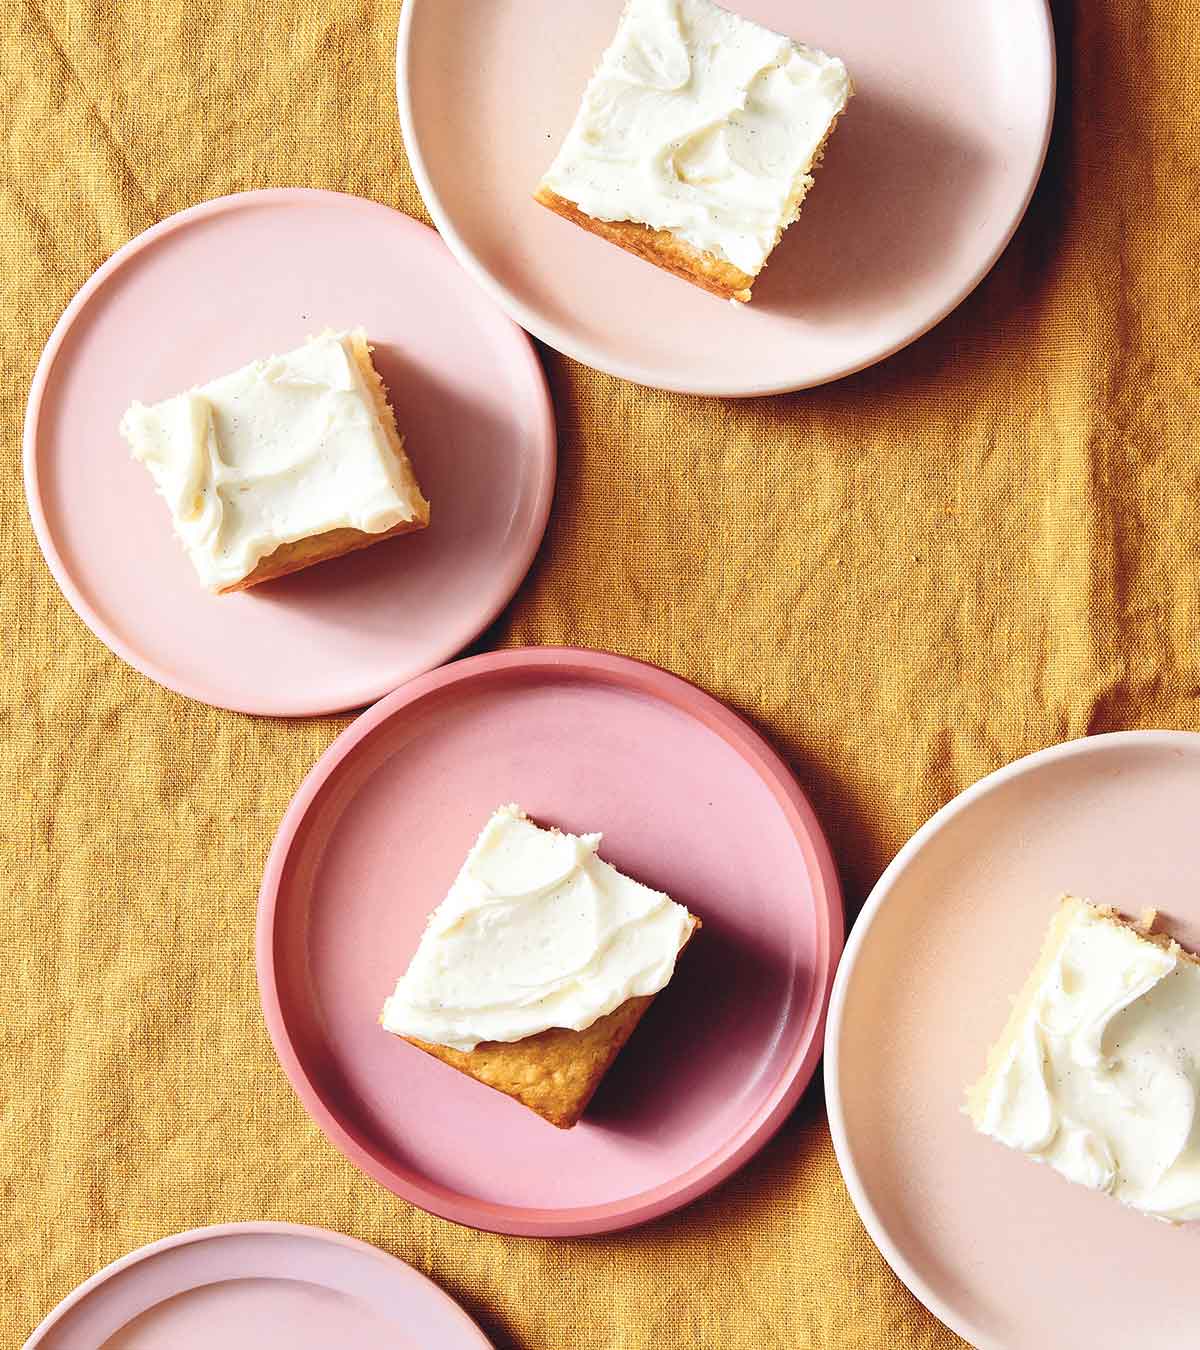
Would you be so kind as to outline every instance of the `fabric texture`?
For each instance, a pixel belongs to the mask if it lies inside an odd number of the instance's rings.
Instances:
[[[674,1216],[627,1235],[563,1242],[508,1239],[464,1230],[411,1209],[356,1172],[318,1135],[278,1068],[260,1016],[251,955],[257,884],[275,826],[303,774],[348,719],[280,722],[213,711],[163,691],[116,659],[74,618],[41,559],[26,516],[19,469],[23,404],[39,351],[67,300],[109,254],[152,222],[203,199],[242,189],[305,184],[369,196],[426,219],[400,144],[392,79],[398,0],[331,0],[321,7],[193,0],[0,0],[5,121],[0,226],[3,247],[0,532],[5,554],[0,938],[5,984],[0,1124],[4,1266],[0,1342],[17,1346],[52,1305],[97,1267],[145,1242],[194,1225],[244,1219],[303,1220],[359,1236],[417,1265],[462,1302],[499,1346],[538,1350],[719,1347],[723,1350],[863,1350],[960,1345],[893,1278],[856,1219],[832,1152],[818,1082],[774,1142],[721,1189]],[[1048,170],[1016,239],[986,283],[930,335],[876,368],[821,390],[745,403],[652,393],[544,353],[560,424],[561,474],[553,520],[530,578],[482,645],[573,642],[640,656],[690,678],[751,718],[789,758],[829,830],[853,915],[890,856],[934,809],[976,778],[1025,752],[1083,733],[1135,726],[1195,727],[1199,694],[1199,341],[1199,9],[1180,0],[1079,0],[1057,5],[1061,99]]]

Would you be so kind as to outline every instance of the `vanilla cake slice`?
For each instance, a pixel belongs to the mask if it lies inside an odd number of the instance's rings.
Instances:
[[[539,827],[516,805],[496,809],[467,857],[445,900],[435,909],[408,968],[385,1003],[380,1020],[384,1029],[476,1080],[510,1096],[561,1129],[575,1126],[603,1077],[654,998],[672,978],[678,955],[701,924],[682,904],[626,876],[597,856],[600,834],[577,836]]]
[[[788,225],[797,217],[828,139],[854,90],[842,61],[703,0],[627,0],[616,35],[586,89],[574,123],[534,196],[540,203],[578,225],[723,298],[749,302],[752,285]]]
[[[967,1111],[980,1132],[1051,1167],[1070,1180],[1105,1193],[1146,1214],[1175,1223],[1200,1219],[1200,961],[1167,936],[1152,933],[1152,912],[1138,925],[1078,897],[1061,899],[1040,955],[988,1060],[985,1075],[968,1092]]]
[[[134,457],[147,468],[168,507],[174,529],[204,586],[219,593],[243,589],[429,524],[429,506],[418,485],[363,330],[326,332],[283,355],[261,360],[152,406],[135,402],[124,415],[120,427]]]

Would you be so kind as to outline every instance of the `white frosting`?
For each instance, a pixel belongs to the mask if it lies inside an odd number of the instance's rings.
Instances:
[[[617,34],[588,86],[576,119],[543,183],[596,219],[633,221],[666,230],[754,275],[759,271],[802,199],[816,152],[853,91],[844,63],[702,0],[628,0]]]
[[[987,1098],[973,1106],[977,1126],[986,1134],[1055,1168],[1070,1180],[1110,1194],[1138,1210],[1173,1221],[1200,1220],[1200,966],[1105,919],[1088,903],[1068,898],[1061,943],[1046,968],[1016,1036],[993,1076]]]
[[[576,836],[537,828],[516,805],[498,808],[483,830],[444,901],[435,909],[408,969],[383,1007],[382,1024],[387,1031],[470,1052],[481,1041],[513,1042],[554,1027],[582,1030],[633,996],[653,995],[667,985],[692,922],[685,906],[623,875],[596,855],[601,835]]]
[[[122,418],[121,431],[136,458],[146,466],[169,507],[175,529],[203,582],[215,591],[242,580],[279,546],[345,526],[377,534],[422,515],[426,506],[407,465],[392,449],[372,395],[352,354],[354,340],[366,341],[362,333],[325,333],[289,353],[256,362],[202,386],[149,407],[135,401]]]

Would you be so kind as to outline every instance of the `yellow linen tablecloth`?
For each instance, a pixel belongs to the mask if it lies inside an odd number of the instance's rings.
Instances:
[[[26,517],[18,463],[22,407],[39,350],[68,298],[113,250],[154,221],[202,199],[242,189],[303,184],[359,193],[424,217],[398,135],[391,80],[398,0],[269,5],[203,0],[2,0],[4,168],[0,189],[3,470],[1,486],[4,755],[1,762],[3,1057],[0,1103],[4,1278],[0,1342],[16,1347],[50,1307],[95,1268],[145,1241],[198,1224],[241,1219],[303,1220],[359,1236],[417,1265],[464,1303],[498,1345],[543,1350],[715,1347],[742,1350],[958,1345],[893,1278],[856,1219],[832,1155],[818,1084],[771,1146],[729,1183],[680,1214],[624,1236],[554,1243],[480,1235],[418,1213],[362,1177],[318,1136],[277,1066],[260,1018],[251,957],[256,890],[269,841],[295,786],[346,719],[284,723],[213,711],[163,691],[113,658],[71,614],[40,558]],[[991,278],[934,333],[878,368],[825,389],[747,404],[659,395],[546,354],[561,430],[561,479],[554,516],[538,563],[489,644],[576,642],[641,656],[691,678],[754,720],[788,756],[828,827],[854,912],[890,856],[923,818],[970,781],[1022,753],[1080,733],[1132,726],[1195,727],[1200,684],[1197,601],[1200,252],[1199,10],[1182,0],[1095,0],[1057,8],[1063,90],[1051,161],[1027,221]],[[604,485],[627,480],[643,508],[630,518]]]

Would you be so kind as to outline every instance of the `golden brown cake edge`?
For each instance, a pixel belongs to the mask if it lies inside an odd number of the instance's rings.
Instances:
[[[754,277],[711,253],[697,248],[666,230],[655,229],[634,221],[605,221],[591,217],[575,203],[561,196],[543,184],[534,194],[534,199],[543,206],[584,229],[721,298],[745,303],[749,301]]]
[[[568,1130],[578,1123],[599,1085],[657,995],[635,996],[581,1031],[553,1028],[515,1042],[482,1042],[470,1052],[425,1042],[415,1037],[399,1036],[402,1040],[465,1075],[512,1098],[558,1128]],[[680,956],[702,924],[696,916],[689,915],[692,924],[679,951]]]

